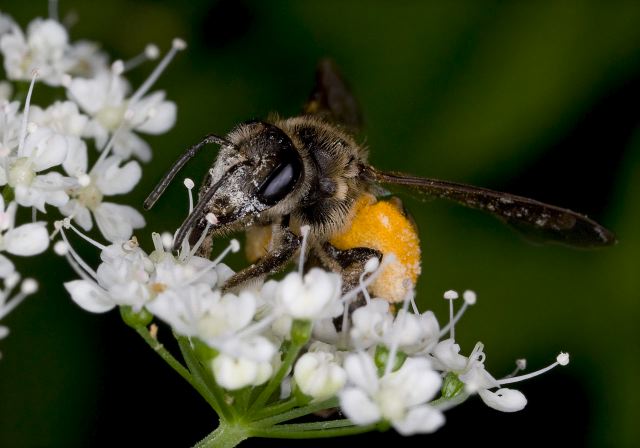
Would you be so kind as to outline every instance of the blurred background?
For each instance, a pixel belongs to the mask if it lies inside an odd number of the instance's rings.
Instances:
[[[392,432],[317,442],[251,440],[242,446],[344,446],[372,441],[408,445],[489,443],[493,446],[565,445],[572,446],[638,446],[640,339],[636,325],[640,308],[640,2],[506,2],[502,1],[402,2],[319,1],[305,2],[230,0],[60,2],[61,15],[78,14],[70,36],[101,42],[112,57],[128,59],[153,41],[166,51],[175,35],[189,43],[157,84],[178,106],[178,123],[168,134],[149,138],[155,157],[143,170],[143,181],[128,198],[136,207],[180,152],[209,132],[224,134],[239,122],[277,112],[286,117],[298,113],[311,88],[316,60],[327,55],[336,60],[361,101],[367,128],[359,139],[368,146],[374,166],[513,192],[585,213],[616,232],[620,244],[603,250],[585,251],[531,244],[490,216],[446,203],[402,197],[419,225],[424,255],[418,299],[446,320],[442,291],[474,289],[480,298],[455,331],[465,355],[479,339],[486,344],[488,370],[500,377],[512,370],[516,358],[526,357],[531,371],[549,364],[561,350],[571,353],[571,364],[517,386],[530,400],[524,411],[507,415],[488,408],[476,397],[447,414],[447,425],[436,434],[402,439]],[[124,325],[115,311],[104,316],[86,313],[72,303],[60,283],[76,277],[61,258],[46,254],[18,267],[38,277],[44,287],[6,319],[12,333],[0,345],[0,447],[190,446],[214,429],[216,417],[204,402]],[[147,217],[148,229],[137,234],[148,245],[150,232],[176,229],[187,209],[185,190],[178,181]],[[47,2],[3,0],[1,7],[24,27],[34,17],[47,15]],[[216,153],[205,150],[184,174],[200,180]],[[137,87],[153,68],[149,62],[127,75]],[[238,256],[231,264],[240,268],[244,261]]]

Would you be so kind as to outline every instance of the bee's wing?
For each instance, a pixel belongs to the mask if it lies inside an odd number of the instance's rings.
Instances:
[[[585,216],[569,210],[523,197],[473,186],[438,180],[417,177],[395,172],[383,172],[367,166],[365,175],[370,181],[382,183],[406,186],[433,197],[448,199],[468,207],[485,211],[498,217],[527,236],[547,242],[555,242],[577,247],[589,248],[614,244],[616,240],[612,232]]]
[[[314,88],[303,109],[303,113],[309,115],[317,115],[328,121],[346,128],[353,133],[359,132],[362,127],[362,116],[360,107],[334,61],[330,59],[322,59],[318,63]]]

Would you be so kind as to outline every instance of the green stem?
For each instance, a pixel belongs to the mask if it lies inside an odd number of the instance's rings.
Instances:
[[[269,417],[278,415],[290,410],[298,404],[298,400],[295,396],[287,400],[278,402],[270,406],[265,407],[257,412],[254,417],[255,420],[260,420]]]
[[[292,344],[290,348],[287,351],[284,359],[278,371],[275,376],[271,378],[265,388],[263,389],[249,409],[248,413],[249,415],[261,409],[274,392],[280,385],[284,377],[288,372],[290,368],[304,344]]]
[[[232,420],[234,416],[226,402],[223,392],[216,384],[208,383],[206,379],[206,374],[203,370],[199,362],[195,357],[191,348],[189,340],[187,338],[174,334],[182,354],[196,384],[198,385],[197,390],[214,409],[219,416],[226,420]]]
[[[184,379],[193,387],[197,390],[198,389],[194,382],[192,377],[188,370],[178,361],[170,353],[158,340],[152,337],[148,329],[143,326],[135,327],[136,331],[151,348]]]
[[[321,421],[302,423],[290,424],[286,424],[276,425],[272,427],[279,430],[296,431],[298,432],[303,431],[338,428],[355,426],[353,422],[346,418],[344,419],[340,419]]]
[[[213,432],[196,444],[193,448],[230,448],[235,447],[250,436],[246,428],[235,425],[231,425],[223,420],[221,420],[219,426]]]
[[[252,389],[251,387],[245,387],[233,393],[234,400],[237,405],[235,406],[242,414],[246,413],[247,409],[249,406]]]
[[[265,427],[269,427],[285,421],[287,421],[313,413],[322,410],[335,407],[340,403],[336,397],[322,402],[315,403],[288,411],[281,414],[259,420],[254,423],[256,426]]]
[[[293,428],[299,425],[286,425],[289,429],[280,429],[280,426],[275,426],[271,428],[254,430],[251,433],[252,436],[267,438],[298,439],[308,439],[336,437],[360,434],[371,431],[377,428],[377,424],[373,424],[362,426],[355,426],[351,425],[342,427],[330,427],[318,429],[306,430],[301,427],[306,424],[301,424],[300,428]]]

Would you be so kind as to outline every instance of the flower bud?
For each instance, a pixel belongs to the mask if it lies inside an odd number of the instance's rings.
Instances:
[[[465,385],[458,377],[455,373],[449,371],[444,378],[442,387],[441,392],[443,398],[448,399],[452,398],[460,394],[464,389]]]
[[[387,347],[383,345],[377,345],[376,348],[374,359],[377,368],[380,374],[383,373],[389,360],[389,351]],[[406,353],[399,351],[395,354],[394,364],[391,371],[395,371],[401,367],[407,357]]]
[[[153,315],[143,307],[139,312],[134,312],[131,306],[120,306],[120,313],[123,320],[127,325],[133,328],[146,327],[153,319]]]
[[[331,353],[323,352],[308,352],[300,357],[295,366],[294,371],[294,378],[296,383],[304,394],[320,401],[330,398],[343,388],[346,382],[346,371],[334,361],[334,357]]]

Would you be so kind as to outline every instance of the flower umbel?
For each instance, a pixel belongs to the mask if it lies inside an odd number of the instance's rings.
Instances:
[[[224,283],[233,272],[225,264],[197,257],[187,242],[177,255],[167,250],[172,243],[153,233],[154,249],[149,255],[139,247],[136,240],[120,241],[107,246],[92,242],[101,252],[101,263],[95,271],[69,247],[67,231],[71,230],[89,240],[66,219],[58,224],[69,260],[83,278],[65,284],[75,302],[90,312],[104,312],[119,306],[125,315],[149,316],[139,321],[127,317],[126,322],[158,350],[157,341],[146,326],[153,316],[170,326],[178,340],[186,365],[182,364],[164,348],[158,353],[207,400],[220,417],[222,427],[245,428],[246,432],[264,437],[318,437],[314,423],[282,423],[300,416],[339,406],[345,417],[323,422],[323,428],[332,430],[331,435],[347,435],[391,426],[402,435],[434,432],[445,423],[444,412],[476,393],[489,407],[506,412],[520,411],[527,404],[523,393],[503,386],[541,373],[496,379],[486,371],[484,346],[479,342],[468,357],[460,354],[460,347],[453,338],[455,326],[466,309],[477,301],[475,293],[468,291],[463,294],[464,303],[456,315],[451,305],[449,323],[442,328],[431,311],[419,313],[412,290],[407,293],[401,309],[396,311],[383,298],[368,298],[368,304],[355,310],[348,318],[351,324],[336,327],[334,322],[343,321],[344,304],[357,295],[366,293],[367,283],[362,281],[354,291],[341,292],[341,277],[314,267],[305,275],[295,270],[280,280],[271,279],[262,285],[255,283],[229,291],[224,289]],[[449,290],[444,297],[450,301],[460,296]],[[228,248],[237,251],[240,245],[234,239]],[[327,325],[333,326],[333,336],[327,338]],[[555,365],[567,360],[563,355]],[[372,270],[381,268],[372,262]]]
[[[8,15],[0,13],[0,49],[6,80],[0,80],[0,247],[0,278],[5,282],[0,317],[4,316],[33,291],[28,287],[9,301],[14,278],[20,278],[8,256],[34,256],[46,250],[49,244],[50,223],[59,217],[39,220],[37,215],[50,217],[52,212],[69,217],[85,230],[91,230],[94,222],[109,242],[127,241],[135,230],[146,225],[142,215],[132,207],[111,202],[109,197],[130,192],[140,180],[141,168],[137,161],[128,160],[132,153],[147,161],[151,156],[151,147],[132,130],[153,135],[165,132],[175,123],[176,105],[165,99],[164,91],[146,94],[177,52],[185,47],[183,40],[175,39],[171,49],[136,92],[126,98],[128,83],[123,73],[159,56],[159,49],[151,43],[141,55],[125,63],[119,61],[111,62],[99,43],[83,40],[72,42],[66,25],[58,20],[57,1],[49,3],[49,18],[35,18],[24,29]],[[125,261],[112,256],[102,269],[82,271],[86,278],[72,286],[75,297],[85,297],[84,304],[95,311],[105,311],[117,305],[129,304],[140,309],[147,298],[140,282],[144,272],[143,259]],[[45,90],[44,97],[53,99],[49,104],[32,104],[33,91]],[[29,209],[31,220],[22,223],[21,207]],[[1,326],[0,335],[5,337],[9,330]],[[29,80],[27,93],[22,89]]]

